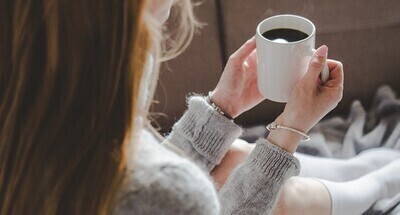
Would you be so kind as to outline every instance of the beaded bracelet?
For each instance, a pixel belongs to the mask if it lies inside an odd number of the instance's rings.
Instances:
[[[207,96],[206,99],[206,100],[214,109],[216,111],[230,120],[233,121],[233,118],[232,118],[224,113],[211,99],[211,96],[212,92],[210,91]]]
[[[303,141],[308,141],[310,140],[310,136],[303,132],[292,128],[280,125],[279,125],[275,122],[273,122],[266,126],[266,128],[268,131],[273,131],[278,129],[282,129],[294,132],[302,136],[303,136],[302,142]]]

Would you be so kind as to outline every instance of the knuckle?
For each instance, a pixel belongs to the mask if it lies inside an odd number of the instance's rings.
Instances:
[[[343,98],[343,91],[341,87],[338,89],[340,89],[336,96],[335,95],[334,102],[335,100],[337,105]]]
[[[341,92],[338,96],[338,102],[342,100],[343,98],[343,93]]]
[[[310,69],[317,70],[322,70],[322,69],[324,65],[324,63],[319,60],[320,59],[315,58],[312,60],[311,61],[309,65]]]
[[[338,62],[337,67],[341,70],[343,70],[343,64],[340,62]]]
[[[231,55],[230,56],[228,59],[228,61],[234,61],[237,57],[237,53],[234,53]]]
[[[254,39],[252,38],[250,39],[248,39],[245,43],[244,45],[246,46],[251,45],[254,41]]]

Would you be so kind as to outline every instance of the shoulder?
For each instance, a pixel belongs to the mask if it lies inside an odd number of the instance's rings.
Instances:
[[[142,214],[217,214],[219,209],[219,205],[215,188],[210,180],[204,172],[193,163],[188,160],[177,155],[150,138],[146,138],[146,142],[141,141],[141,146],[136,153],[136,158],[134,162],[129,165],[133,167],[128,174],[125,188],[121,195],[117,210],[119,214],[129,213]]]

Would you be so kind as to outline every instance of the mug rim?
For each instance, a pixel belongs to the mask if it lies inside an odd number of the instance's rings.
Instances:
[[[264,40],[271,43],[278,45],[287,45],[301,43],[310,39],[315,35],[316,29],[314,24],[308,19],[304,17],[298,15],[288,14],[281,14],[279,15],[275,15],[267,18],[262,21],[258,24],[256,32],[258,36],[259,36]],[[276,42],[272,40],[270,40],[266,38],[260,33],[260,29],[263,24],[273,19],[280,18],[282,17],[287,17],[298,18],[309,23],[312,27],[312,31],[310,35],[306,38],[297,41],[284,43]]]

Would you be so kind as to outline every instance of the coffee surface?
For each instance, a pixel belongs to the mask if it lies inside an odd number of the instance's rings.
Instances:
[[[282,43],[283,43],[283,41],[291,42],[295,42],[307,38],[309,35],[301,31],[294,29],[282,28],[278,28],[280,29],[274,29],[264,32],[262,35],[266,38],[272,41],[276,41]]]

